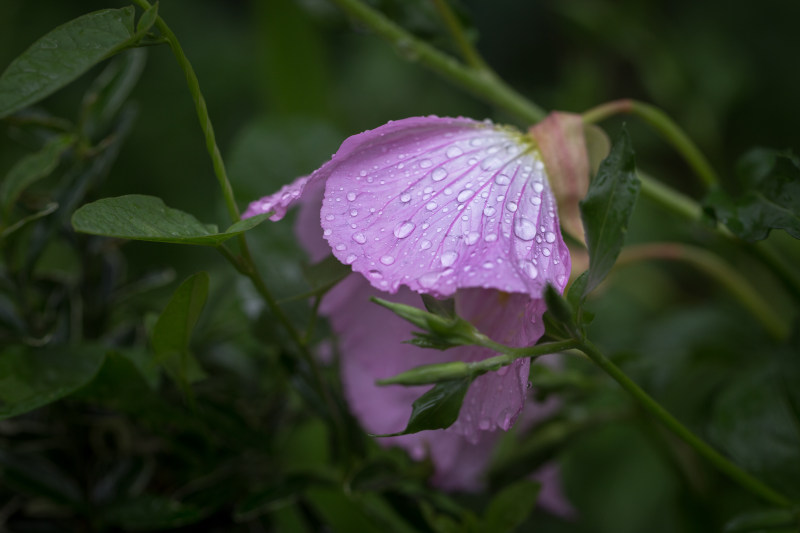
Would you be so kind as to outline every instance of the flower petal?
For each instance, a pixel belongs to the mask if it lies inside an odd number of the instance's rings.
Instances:
[[[372,285],[383,291],[396,292],[401,284],[415,291],[448,298],[460,287],[492,288],[539,298],[547,281],[563,289],[569,275],[569,256],[559,231],[556,206],[540,156],[529,138],[514,130],[464,118],[417,117],[396,121],[347,139],[332,160],[314,173],[313,179],[327,179],[321,218],[325,236],[338,259],[365,275]]]
[[[312,181],[313,175],[301,177],[290,184],[283,186],[278,192],[250,203],[246,211],[243,213],[242,218],[249,218],[260,214],[272,212],[273,214],[269,218],[273,221],[281,220],[285,215],[288,209],[300,199],[304,192],[307,185]]]

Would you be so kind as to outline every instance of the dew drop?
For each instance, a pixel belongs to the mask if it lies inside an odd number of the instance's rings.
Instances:
[[[490,261],[487,261],[482,264],[482,266],[483,268],[489,270],[494,268],[494,263]]]
[[[383,278],[383,274],[378,270],[371,270],[368,272],[368,276],[373,279],[381,279]]]
[[[331,214],[327,214],[325,218],[326,220],[331,221],[335,219],[335,216]]]
[[[483,143],[483,139],[479,137],[478,137],[471,139],[470,144],[471,146],[476,147],[481,146]]]
[[[495,183],[502,186],[510,184],[511,179],[510,178],[510,177],[504,174],[500,174],[495,177]]]
[[[515,221],[514,232],[517,237],[524,241],[529,241],[533,239],[536,235],[536,228],[534,224],[530,221],[522,217],[520,217]]]
[[[357,257],[355,254],[350,254],[346,257],[345,262],[345,264],[351,264],[356,261]]]
[[[543,190],[543,184],[540,182],[536,182],[533,184],[533,188],[536,193],[541,193]]]
[[[431,248],[432,244],[431,241],[427,240],[422,240],[420,243],[420,247],[423,251],[424,250]]]
[[[359,232],[352,235],[352,238],[356,243],[360,244],[364,244],[367,240],[365,235]]]
[[[478,232],[469,232],[466,237],[465,241],[466,241],[467,245],[473,245],[478,241],[480,237],[480,233]]]
[[[428,168],[432,166],[433,162],[429,159],[424,159],[419,162],[419,167],[425,169],[423,168]]]
[[[491,234],[487,234],[484,239],[487,242],[494,242],[498,239],[498,235],[493,233],[489,233]]]
[[[437,206],[436,202],[433,202],[433,201],[426,204],[426,209],[430,211],[434,210],[438,207]]]
[[[483,213],[485,216],[489,217],[493,216],[496,212],[496,208],[488,206],[484,208]]]
[[[541,204],[541,198],[537,196],[534,196],[530,198],[530,203],[533,205],[537,205],[537,206]]]
[[[419,284],[425,288],[430,288],[434,286],[440,277],[440,272],[430,272],[423,274],[419,279]]]
[[[545,234],[545,238],[546,242],[551,243],[553,243],[556,239],[556,235],[552,232],[548,232]]]
[[[444,253],[441,257],[441,262],[444,267],[448,267],[452,266],[455,262],[457,260],[458,256],[457,252],[453,251],[449,251]]]
[[[506,205],[506,209],[512,213],[517,211],[518,205],[514,202],[508,202]]]
[[[380,262],[385,265],[390,265],[394,263],[395,259],[393,256],[387,255],[385,255],[380,258]]]
[[[523,261],[520,265],[520,267],[525,274],[531,279],[535,279],[538,275],[538,271],[536,267],[532,263],[527,261]]]
[[[352,192],[348,192],[346,196],[348,200],[349,201],[353,201],[355,200],[357,196],[356,193],[351,191]]]
[[[358,215],[358,211],[354,209],[350,211],[350,215],[353,217],[357,216]]]
[[[542,251],[542,255],[546,256],[544,257],[549,257],[551,254],[551,252],[549,248],[543,248]]]
[[[408,203],[411,199],[411,194],[409,193],[404,193],[399,197],[400,201],[404,203]]]
[[[464,202],[468,200],[472,195],[473,193],[472,191],[468,189],[463,189],[457,196],[457,201],[460,202]]]
[[[408,237],[415,228],[415,224],[410,221],[404,221],[396,225],[394,229],[394,233],[395,237],[399,238],[403,238]]]
[[[452,146],[447,149],[446,154],[448,158],[452,158],[457,157],[463,154],[463,151],[457,146]]]
[[[335,246],[335,250],[342,251],[346,249],[346,245],[342,243],[340,243]]]
[[[448,173],[444,168],[440,167],[438,167],[432,172],[431,176],[433,181],[440,181],[445,178],[448,174]]]

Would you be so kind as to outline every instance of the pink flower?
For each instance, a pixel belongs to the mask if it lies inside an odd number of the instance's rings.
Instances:
[[[394,294],[393,301],[420,306],[419,293],[455,298],[457,312],[495,340],[513,346],[533,345],[543,334],[543,290],[548,283],[563,291],[570,273],[570,258],[559,229],[556,205],[541,158],[531,138],[513,129],[464,118],[417,117],[396,121],[348,138],[333,157],[317,171],[250,205],[244,216],[272,212],[271,220],[280,220],[292,204],[302,199],[303,208],[298,219],[298,236],[315,261],[331,253],[355,272],[327,294],[320,309],[340,336],[343,379],[348,402],[365,429],[375,434],[401,431],[409,419],[412,403],[427,387],[378,387],[375,382],[422,364],[456,360],[477,361],[495,354],[487,349],[467,346],[439,352],[402,343],[411,337],[411,326],[387,310],[370,303],[368,297]],[[433,483],[447,489],[476,489],[489,458],[499,429],[508,430],[519,416],[527,397],[529,360],[520,360],[509,367],[478,377],[469,389],[457,421],[449,428],[381,440],[407,449],[414,458],[431,457],[436,468]]]

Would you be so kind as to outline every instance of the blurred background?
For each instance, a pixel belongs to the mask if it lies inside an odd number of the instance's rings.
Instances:
[[[127,363],[106,366],[83,396],[0,423],[0,522],[11,531],[165,530],[182,526],[187,531],[320,531],[374,531],[376,510],[336,489],[289,483],[294,465],[326,465],[331,455],[324,427],[290,390],[276,325],[260,308],[246,305],[248,292],[222,260],[207,249],[130,242],[93,250],[98,277],[109,289],[85,306],[99,322],[85,326],[87,337],[113,338],[123,345],[144,345],[143,317],[162,310],[178,281],[201,269],[211,273],[211,297],[192,347],[210,377],[197,383],[198,418],[177,389],[155,393],[144,384],[130,385]],[[680,124],[710,159],[728,187],[735,188],[735,161],[751,146],[799,149],[800,3],[772,0],[751,4],[722,1],[569,0],[532,2],[461,0],[453,5],[484,57],[510,85],[546,109],[580,112],[609,100],[631,97],[659,106]],[[430,114],[516,121],[418,66],[409,51],[394,49],[323,0],[166,0],[158,10],[177,35],[197,72],[240,207],[319,167],[347,136],[395,119]],[[624,284],[614,277],[596,301],[592,338],[676,414],[755,473],[796,496],[800,447],[786,407],[758,391],[771,386],[765,365],[750,367],[754,359],[778,358],[785,348],[772,345],[733,301],[686,266],[628,266]],[[562,419],[570,435],[533,462],[557,458],[562,466],[566,493],[579,517],[565,520],[537,510],[528,523],[544,531],[613,532],[715,531],[740,508],[758,505],[639,413],[626,397],[579,362],[569,369],[588,379],[586,388],[567,391]],[[84,200],[135,193],[154,195],[204,221],[226,226],[226,216],[187,88],[168,47],[148,47],[141,77],[129,97],[136,118],[112,168]],[[126,5],[115,1],[3,0],[0,4],[0,70],[45,32],[88,11]],[[282,298],[303,292],[302,254],[287,223],[262,226],[252,233],[252,245],[264,273]],[[704,191],[671,148],[635,119],[614,119],[604,124],[612,139],[626,120],[640,167],[698,200]],[[664,223],[668,215],[641,199],[627,242],[671,239],[725,248],[703,227]],[[428,0],[383,0],[370,2],[411,32],[444,49],[452,50],[446,31]],[[38,106],[72,122],[101,65]],[[13,124],[0,122],[0,176],[40,141]],[[394,509],[406,510],[411,524],[421,531],[443,531],[409,501],[439,501],[394,490],[386,497]],[[57,250],[49,267],[64,279],[75,279],[95,262]],[[253,511],[241,502],[271,483],[295,488],[270,497]],[[370,456],[397,468],[407,460],[366,445]],[[758,280],[764,270],[730,251],[733,262]],[[766,279],[758,287],[783,306],[780,287]],[[771,239],[799,261],[798,249],[782,233]],[[288,306],[293,318],[304,321],[309,309],[302,301]],[[105,517],[94,519],[86,501],[107,504]],[[468,496],[457,503],[481,507],[489,496]],[[424,473],[411,473],[414,483],[424,487]],[[586,418],[593,416],[606,421],[588,428]],[[262,312],[253,329],[246,318]],[[73,497],[84,507],[76,512]]]

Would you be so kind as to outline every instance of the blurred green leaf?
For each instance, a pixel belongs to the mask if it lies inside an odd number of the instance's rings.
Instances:
[[[310,486],[321,481],[317,476],[302,474],[296,474],[280,480],[272,485],[249,494],[243,501],[236,506],[235,517],[236,521],[246,521],[293,504],[301,497],[303,492]]]
[[[117,115],[138,81],[144,68],[147,54],[146,50],[142,48],[134,48],[121,54],[111,61],[97,77],[84,97],[83,122],[83,128],[89,138],[93,138],[97,135],[105,135],[107,129]]]
[[[538,482],[523,480],[506,487],[497,494],[490,502],[483,517],[483,526],[485,531],[500,532],[511,532],[526,519],[534,509],[541,486]]]
[[[741,238],[751,242],[765,239],[772,229],[783,229],[796,239],[800,239],[800,161],[792,155],[773,150],[758,148],[750,151],[741,158],[737,166],[737,174],[744,193],[733,199],[720,189],[713,191],[705,202],[719,219],[735,234]]]
[[[69,476],[56,464],[46,458],[40,453],[16,453],[9,450],[0,449],[0,467],[3,483],[8,485],[21,492],[32,495],[42,497],[59,504],[76,507],[80,506],[83,498],[81,489],[76,480]]]
[[[182,383],[190,383],[202,378],[205,374],[192,356],[190,350],[190,342],[191,334],[202,312],[208,295],[209,277],[206,272],[200,272],[190,277],[179,286],[154,325],[151,339],[156,358],[172,376]]]
[[[138,498],[121,502],[107,507],[99,514],[103,521],[108,524],[120,527],[127,531],[143,531],[175,528],[198,522],[210,513],[212,509],[204,509],[171,499],[158,496],[143,496]]]
[[[12,62],[0,76],[0,119],[42,99],[74,80],[94,65],[129,45],[134,37],[134,8],[130,6],[119,9],[107,9],[87,14],[61,25],[38,40]]]
[[[466,393],[472,381],[471,377],[462,379],[437,383],[434,387],[417,399],[412,405],[412,413],[406,428],[401,432],[393,434],[379,436],[393,436],[411,434],[430,429],[442,429],[451,426],[458,417]]]
[[[27,155],[18,161],[9,171],[0,185],[0,210],[2,208],[3,220],[7,221],[11,210],[19,195],[29,186],[37,181],[46,177],[56,168],[62,155],[75,142],[75,137],[70,134],[56,136],[44,145],[40,151]]]
[[[624,128],[607,158],[601,163],[596,176],[592,181],[586,196],[580,205],[590,259],[590,264],[584,295],[592,291],[605,277],[611,269],[623,245],[630,217],[640,190],[640,183],[635,173],[634,154],[628,133]]]
[[[800,518],[796,510],[788,509],[772,509],[749,512],[738,516],[727,523],[724,528],[724,533],[736,533],[759,532],[767,530],[773,531],[777,528],[786,528],[787,531],[796,531]]]
[[[90,382],[98,372],[104,360],[106,349],[102,346],[89,344],[55,346],[38,349],[16,346],[6,349],[0,356],[0,419],[9,418],[53,402],[70,394]]]
[[[267,213],[236,222],[224,232],[218,232],[216,226],[203,224],[190,214],[167,207],[161,199],[155,197],[142,195],[127,195],[119,197],[102,199],[81,207],[73,213],[72,224],[76,231],[110,237],[157,242],[216,246],[229,239],[260,224],[267,218]]]
[[[322,295],[333,287],[339,282],[352,273],[351,267],[345,265],[338,260],[331,254],[320,261],[310,265],[303,265],[303,274],[305,278],[311,286],[312,290],[296,298],[305,298]]]
[[[11,225],[4,228],[0,232],[0,241],[17,231],[26,226],[30,223],[49,215],[58,210],[59,206],[56,202],[51,202],[42,209],[18,220]]]

